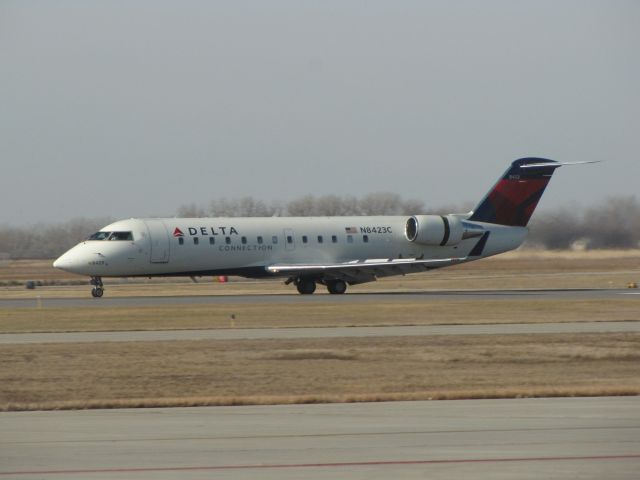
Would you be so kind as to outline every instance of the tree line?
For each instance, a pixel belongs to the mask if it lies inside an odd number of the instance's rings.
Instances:
[[[530,234],[525,245],[551,249],[585,248],[590,249],[617,248],[640,248],[640,204],[635,196],[620,196],[609,197],[602,204],[585,208],[577,207],[538,211],[534,214],[530,223]],[[227,217],[250,216],[259,217],[282,216],[398,215],[465,212],[472,209],[473,205],[442,206],[436,209],[427,208],[422,201],[412,199],[407,200],[395,193],[379,192],[360,197],[331,195],[321,196],[308,195],[286,202],[266,202],[250,197],[234,199],[214,199],[205,207],[194,204],[184,205],[178,208],[175,217]],[[40,259],[55,258],[80,241],[115,219],[103,218],[81,218],[57,224],[43,224],[24,227],[0,226],[0,259]]]

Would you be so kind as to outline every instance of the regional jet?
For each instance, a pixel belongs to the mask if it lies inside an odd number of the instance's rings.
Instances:
[[[59,257],[52,266],[66,271],[89,276],[93,297],[101,297],[104,291],[102,277],[158,277],[235,275],[250,278],[282,277],[286,284],[294,284],[300,294],[313,294],[318,285],[324,285],[330,294],[344,294],[348,286],[370,282],[382,277],[421,272],[481,259],[515,249],[521,245],[528,233],[527,224],[555,170],[565,164],[542,158],[524,158],[515,161],[473,211],[465,214],[394,216],[230,218],[146,218],[117,221],[103,228]]]

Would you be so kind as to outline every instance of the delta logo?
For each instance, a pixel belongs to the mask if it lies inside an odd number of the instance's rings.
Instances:
[[[218,227],[189,227],[187,228],[189,236],[195,236],[199,235],[206,236],[213,235],[211,236],[224,235],[239,235],[238,231],[235,227],[231,226],[222,226]],[[184,237],[187,235],[179,228],[175,226],[173,233],[173,237]]]

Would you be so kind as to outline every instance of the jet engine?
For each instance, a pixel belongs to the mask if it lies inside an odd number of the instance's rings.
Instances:
[[[481,231],[476,235],[468,235],[462,221],[459,217],[452,215],[443,216],[433,215],[417,215],[409,218],[406,223],[405,228],[405,235],[408,241],[431,246],[451,246],[456,245],[466,237],[482,235]]]

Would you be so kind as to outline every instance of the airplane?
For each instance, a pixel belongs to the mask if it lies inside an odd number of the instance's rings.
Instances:
[[[53,263],[54,268],[89,276],[93,297],[101,298],[104,292],[103,277],[135,277],[220,276],[231,275],[253,278],[282,277],[287,285],[293,283],[300,294],[313,294],[318,284],[324,285],[330,294],[344,294],[348,286],[370,282],[382,277],[422,272],[481,259],[518,248],[528,235],[527,224],[555,170],[564,165],[595,162],[562,163],[542,158],[530,157],[515,160],[473,211],[464,214],[388,216],[198,218],[135,218],[119,221],[106,226],[66,252]]]

